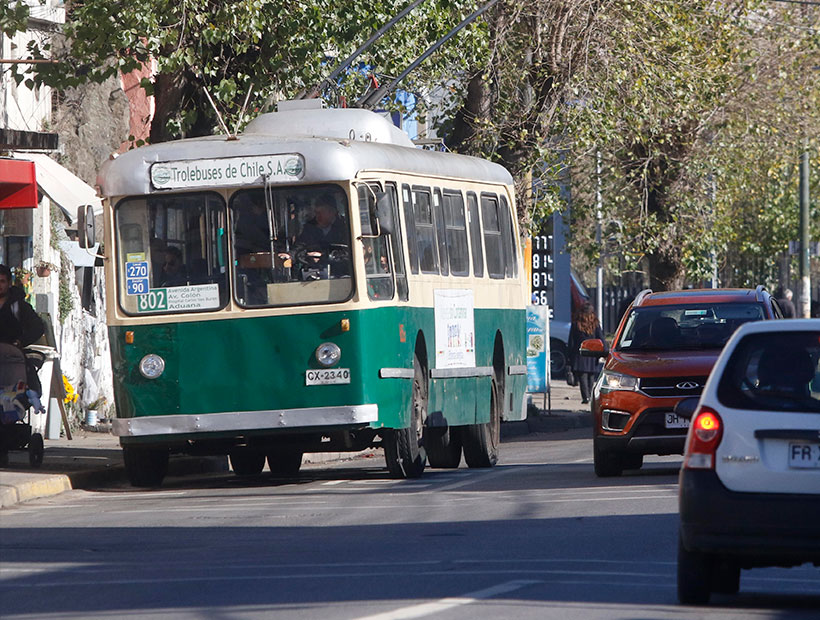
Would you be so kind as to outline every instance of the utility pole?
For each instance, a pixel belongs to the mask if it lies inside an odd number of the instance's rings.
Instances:
[[[810,236],[809,227],[810,220],[809,215],[809,162],[808,143],[807,139],[801,156],[800,171],[799,196],[800,214],[800,257],[799,272],[801,284],[799,316],[803,318],[809,318],[811,302],[810,278],[809,243]]]

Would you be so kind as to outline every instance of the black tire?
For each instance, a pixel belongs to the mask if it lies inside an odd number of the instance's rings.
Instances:
[[[621,456],[623,469],[628,470],[636,470],[642,467],[644,455],[640,454],[628,453]]]
[[[284,476],[292,476],[298,473],[302,464],[303,452],[299,451],[279,451],[267,454],[267,462],[270,470],[273,475]]]
[[[131,485],[135,487],[160,487],[168,470],[169,454],[168,450],[123,446],[123,458],[127,476]]]
[[[607,451],[594,446],[593,452],[594,462],[594,470],[597,477],[616,477],[622,474],[624,466],[621,455],[612,451]]]
[[[42,464],[44,456],[44,443],[43,436],[37,432],[31,435],[28,445],[29,464],[33,468],[39,468]]]
[[[470,468],[486,468],[495,466],[498,460],[498,448],[500,441],[500,432],[501,404],[504,396],[500,393],[501,389],[495,377],[493,377],[491,386],[490,405],[490,421],[482,424],[474,424],[461,427],[461,437],[465,461]]]
[[[568,362],[568,358],[566,345],[562,341],[554,339],[550,339],[550,376],[554,379],[560,379],[564,378]]]
[[[677,586],[678,598],[681,604],[692,605],[706,605],[709,601],[713,574],[714,560],[713,556],[695,551],[687,550],[679,535],[678,548],[677,575]]]
[[[461,440],[459,434],[456,429],[447,427],[427,427],[424,433],[424,446],[427,453],[428,460],[430,467],[443,468],[458,468],[461,462],[462,450]]]
[[[392,429],[385,431],[382,440],[384,448],[386,464],[391,476],[398,478],[418,478],[423,472],[427,459],[427,455],[423,443],[424,422],[427,416],[427,410],[429,394],[429,385],[424,368],[417,353],[414,357],[414,371],[413,390],[410,414],[410,427],[401,429]]]
[[[262,452],[244,449],[238,449],[229,454],[231,467],[237,476],[255,476],[261,474],[265,464],[266,455]]]
[[[740,586],[740,566],[733,562],[728,560],[723,560],[715,563],[713,568],[712,583],[711,588],[713,592],[728,595],[733,595],[738,593]]]

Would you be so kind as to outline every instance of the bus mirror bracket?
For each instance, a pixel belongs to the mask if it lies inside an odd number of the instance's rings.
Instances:
[[[93,248],[96,242],[94,213],[92,205],[84,205],[78,208],[77,219],[78,244],[80,248]]]
[[[392,202],[390,196],[387,192],[378,191],[376,194],[376,216],[379,226],[379,234],[393,234],[394,228]]]

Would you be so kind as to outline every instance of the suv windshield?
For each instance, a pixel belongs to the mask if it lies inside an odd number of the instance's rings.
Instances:
[[[774,411],[799,411],[820,412],[820,377],[818,373],[818,360],[820,356],[820,332],[768,332],[748,335],[740,342],[732,354],[721,377],[718,387],[718,397],[722,404],[733,408]]]
[[[763,305],[755,303],[703,303],[699,304],[665,305],[633,308],[628,317],[619,341],[615,350],[626,351],[700,349],[721,349],[732,334],[742,323],[765,319]]]
[[[259,188],[237,192],[230,201],[233,241],[235,294],[238,304],[247,307],[337,302],[347,300],[353,293],[348,200],[342,188],[335,185],[320,185],[279,188]]]

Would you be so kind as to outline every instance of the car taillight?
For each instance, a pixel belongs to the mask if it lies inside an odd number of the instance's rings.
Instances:
[[[683,466],[688,469],[714,469],[716,450],[722,438],[723,426],[720,416],[713,409],[701,406],[693,420]]]

